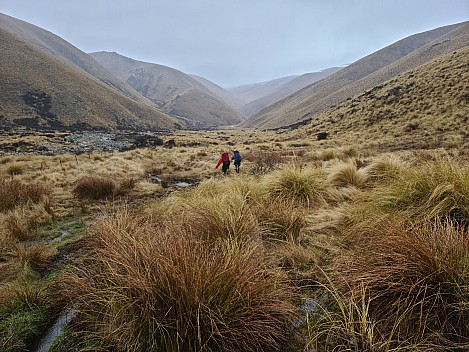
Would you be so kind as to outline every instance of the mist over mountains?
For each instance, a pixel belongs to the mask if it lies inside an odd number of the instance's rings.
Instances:
[[[469,26],[467,22],[443,27],[410,36],[401,40],[344,67],[332,67],[319,72],[313,72],[225,89],[202,77],[187,74],[171,67],[135,60],[113,52],[98,52],[87,54],[53,33],[12,17],[0,14],[0,37],[2,73],[0,77],[0,127],[5,128],[23,127],[61,129],[65,128],[78,129],[166,129],[185,128],[204,129],[239,125],[243,127],[268,129],[299,125],[312,120],[316,115],[330,108],[442,55],[467,47],[469,43]]]

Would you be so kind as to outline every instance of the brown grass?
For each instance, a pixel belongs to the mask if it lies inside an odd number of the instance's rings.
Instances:
[[[116,184],[111,180],[107,178],[96,176],[86,176],[78,181],[74,189],[73,190],[73,194],[78,198],[82,199],[97,200],[109,197],[115,194],[116,190]]]
[[[96,252],[87,260],[88,264],[69,277],[70,287],[86,322],[103,338],[119,350],[202,351],[222,350],[227,351],[240,351],[279,350],[290,338],[294,310],[289,301],[291,294],[280,272],[268,268],[265,255],[256,246],[233,251],[216,251],[210,246],[173,224],[168,227],[149,219],[121,212],[94,227],[92,239],[96,244]]]
[[[12,209],[17,206],[25,204],[29,202],[37,203],[42,200],[48,193],[44,187],[40,185],[36,184],[26,184],[21,182],[17,180],[8,180],[0,178],[0,212],[4,212]]]
[[[378,320],[388,316],[390,321],[404,312],[409,312],[400,328],[401,339],[437,339],[433,342],[449,345],[469,344],[468,336],[469,316],[468,303],[469,296],[467,252],[469,248],[469,239],[467,231],[460,228],[450,221],[428,223],[412,228],[398,220],[382,223],[377,227],[368,230],[369,236],[362,240],[357,239],[350,251],[338,259],[336,267],[343,281],[341,285],[342,291],[349,291],[353,294],[359,294],[362,284],[366,289],[367,295],[373,301],[370,305],[370,314]],[[383,328],[387,328],[384,321]]]

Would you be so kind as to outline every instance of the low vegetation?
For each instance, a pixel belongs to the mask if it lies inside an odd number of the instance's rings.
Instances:
[[[115,153],[49,156],[29,155],[8,156],[1,159],[0,266],[0,344],[2,351],[28,351],[61,311],[72,309],[78,313],[51,350],[148,351],[323,351],[463,351],[469,346],[468,269],[469,164],[465,149],[435,149],[381,153],[379,149],[354,145],[335,147],[331,141],[285,143],[274,133],[253,136],[251,131],[210,131],[164,137],[161,146]],[[221,152],[235,148],[226,141],[237,140],[236,146],[262,136],[258,143],[240,150],[244,157],[239,175],[230,169],[226,178],[214,166]],[[22,164],[22,173],[10,174],[9,165]],[[172,139],[171,148],[164,145]]]

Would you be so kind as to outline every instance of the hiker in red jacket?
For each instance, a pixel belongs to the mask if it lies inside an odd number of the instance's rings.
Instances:
[[[227,152],[223,152],[216,166],[217,169],[222,163],[222,167],[223,175],[227,176],[226,175],[230,165],[230,160],[229,153]]]

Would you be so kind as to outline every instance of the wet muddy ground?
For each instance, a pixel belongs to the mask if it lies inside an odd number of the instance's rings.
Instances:
[[[164,142],[162,137],[168,135],[168,132],[146,132],[124,131],[109,132],[93,131],[45,131],[20,130],[16,131],[0,131],[0,156],[5,155],[34,154],[48,155],[67,154],[77,154],[88,153],[96,151],[101,152],[119,152],[139,148],[162,146],[170,147],[174,146],[170,141]]]

